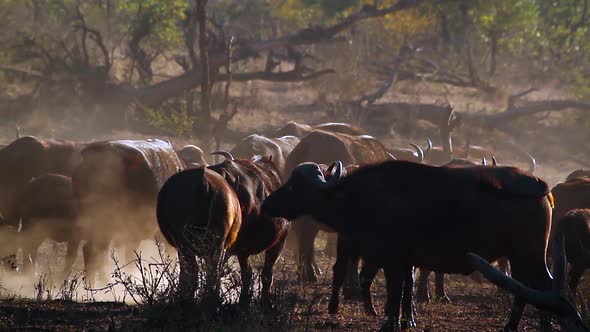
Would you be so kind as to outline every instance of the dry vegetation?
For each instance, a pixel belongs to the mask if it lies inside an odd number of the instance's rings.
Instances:
[[[212,43],[209,47],[213,73],[212,96],[212,123],[205,121],[201,98],[200,56],[196,52],[194,1],[145,1],[147,7],[138,6],[143,1],[25,1],[0,1],[0,11],[7,19],[0,23],[0,40],[6,47],[0,51],[0,144],[12,142],[16,124],[23,134],[81,141],[152,138],[168,139],[177,147],[187,144],[211,146],[212,136],[203,134],[215,128],[215,119],[223,119],[230,103],[240,109],[221,130],[222,148],[229,148],[246,135],[267,132],[293,120],[303,123],[355,122],[390,147],[407,147],[411,141],[424,146],[427,136],[440,146],[439,124],[417,116],[418,111],[398,108],[399,104],[443,106],[450,103],[465,121],[453,131],[453,145],[461,147],[467,142],[497,150],[499,162],[527,167],[518,149],[531,153],[539,163],[536,174],[553,186],[574,169],[590,166],[588,80],[590,33],[587,1],[567,1],[549,8],[550,1],[507,0],[470,2],[469,8],[458,8],[469,2],[399,1],[424,5],[404,11],[393,10],[377,15],[370,6],[372,1],[241,1],[210,1]],[[292,252],[287,249],[275,267],[275,279],[271,310],[263,308],[256,299],[249,309],[235,303],[239,282],[238,265],[231,259],[223,270],[223,288],[215,305],[179,303],[175,297],[178,269],[175,257],[165,256],[160,247],[145,243],[132,262],[125,262],[114,252],[105,268],[111,272],[111,283],[91,288],[84,278],[81,253],[66,283],[54,282],[53,275],[64,267],[64,245],[46,241],[39,249],[35,276],[7,270],[7,264],[0,265],[0,330],[109,330],[165,331],[186,330],[252,331],[304,330],[374,331],[382,325],[385,288],[380,274],[373,288],[379,317],[365,317],[358,301],[344,300],[337,316],[327,314],[333,259],[318,253],[318,262],[324,273],[318,284],[298,283]],[[511,297],[487,283],[478,283],[465,276],[448,276],[447,291],[453,303],[416,304],[419,331],[498,331],[504,326],[509,310]],[[493,127],[483,121],[512,109],[550,100],[575,100],[581,105],[532,113]],[[586,322],[590,316],[590,278],[585,274],[576,301]],[[529,307],[521,325],[521,331],[537,331],[536,313]],[[133,45],[131,35],[138,32],[143,15],[150,15],[151,29]],[[359,100],[377,90],[392,77],[391,84],[371,103],[360,105]],[[357,14],[364,17],[337,31],[322,30]],[[234,70],[230,99],[224,97],[227,66]],[[181,77],[188,78],[164,92],[154,87]],[[399,63],[394,61],[404,47],[413,47],[412,56]],[[511,106],[511,96],[531,88],[537,88]],[[108,65],[105,77],[84,77],[98,72]],[[379,8],[392,8],[397,1],[384,0]],[[235,53],[230,67],[226,65],[229,50]],[[236,36],[236,46],[228,48],[229,36]],[[494,37],[498,43],[496,52],[490,49]],[[233,18],[222,22],[215,19],[227,16]],[[28,259],[19,253],[19,264]],[[328,4],[338,8],[328,13]],[[316,249],[324,249],[320,238]],[[320,73],[314,81],[308,77]]]

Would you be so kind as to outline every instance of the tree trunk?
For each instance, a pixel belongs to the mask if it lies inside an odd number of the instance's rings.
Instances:
[[[498,46],[498,36],[495,32],[491,34],[490,41],[490,46],[491,58],[490,63],[489,74],[492,78],[495,75],[496,71],[496,65]]]
[[[202,149],[207,154],[211,152],[212,129],[211,104],[210,98],[211,96],[211,91],[210,72],[207,46],[206,11],[207,0],[196,0],[197,12],[197,20],[199,27],[199,46],[201,70],[201,118],[202,124],[201,128],[202,132],[196,134],[202,137]]]

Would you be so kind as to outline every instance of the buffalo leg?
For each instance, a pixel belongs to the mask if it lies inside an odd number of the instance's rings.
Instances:
[[[544,255],[538,254],[535,256],[540,257],[537,261],[533,260],[531,261],[530,257],[536,257],[533,255],[528,255],[525,253],[522,258],[510,260],[512,269],[512,276],[517,280],[521,282],[525,285],[534,289],[541,290],[546,290],[551,288],[551,280],[547,271],[544,259]],[[517,331],[524,309],[526,303],[521,298],[515,297],[509,321],[505,328],[505,331]],[[545,312],[539,311],[540,321],[540,331],[551,331],[551,326],[549,317]]]
[[[445,291],[444,286],[444,273],[435,272],[435,290],[436,300],[445,303],[450,303],[450,300]]]
[[[390,264],[384,266],[385,279],[386,279],[388,317],[387,321],[381,330],[398,330],[400,326],[399,316],[400,318],[400,305],[404,280],[405,271],[403,266],[400,264]]]
[[[22,248],[23,252],[23,272],[27,275],[35,274],[35,268],[37,261],[37,251],[41,243],[35,239],[31,239],[29,243],[28,243]]]
[[[412,328],[416,326],[413,316],[413,303],[412,299],[414,283],[414,266],[409,266],[404,269],[404,280],[402,302],[402,321],[401,325],[402,329]]]
[[[335,233],[327,233],[326,235],[326,239],[325,252],[328,257],[335,257],[337,253],[337,236],[339,236]]]
[[[104,272],[105,255],[108,249],[109,241],[101,240],[97,240],[93,241],[88,241],[83,248],[83,252],[85,268],[88,282],[92,288],[94,285],[94,283],[98,273],[98,279],[96,280],[100,283],[104,282],[106,279]]]
[[[345,299],[357,299],[361,298],[362,293],[361,293],[358,267],[360,260],[359,253],[354,251],[349,257],[346,264],[346,274],[343,291],[343,295]]]
[[[579,263],[575,263],[571,265],[571,267],[569,275],[569,288],[572,295],[575,294],[577,286],[585,270],[583,265]]]
[[[195,297],[196,292],[198,285],[198,267],[194,253],[192,250],[185,248],[180,248],[178,251],[178,255],[180,267],[179,282],[178,290],[179,298],[183,300],[193,301]]]
[[[339,236],[337,242],[337,252],[336,261],[333,268],[332,292],[329,304],[329,314],[335,314],[338,312],[339,302],[339,296],[340,290],[345,281],[347,269],[347,265],[350,258],[352,254],[350,251],[351,247],[343,237]]]
[[[314,267],[315,262],[314,251],[314,246],[315,238],[319,232],[319,228],[315,223],[310,221],[309,218],[304,217],[296,221],[292,225],[292,230],[295,234],[296,239],[299,252],[299,263],[298,261],[299,276],[300,280],[307,282],[317,282],[317,271]]]
[[[379,267],[377,263],[371,260],[367,259],[363,259],[363,265],[360,274],[360,280],[362,295],[364,301],[364,305],[365,313],[370,316],[377,316],[374,306],[371,291],[371,287],[374,280],[379,270]]]
[[[77,257],[78,253],[79,246],[81,241],[76,239],[75,241],[71,241],[67,242],[66,247],[66,254],[64,268],[61,272],[59,278],[62,281],[67,279],[71,271]]]
[[[286,228],[278,242],[272,247],[268,249],[265,253],[265,259],[263,268],[262,273],[262,288],[261,299],[264,306],[270,307],[270,290],[272,286],[273,282],[273,269],[284,248],[285,243],[288,232],[287,234]]]
[[[238,261],[240,266],[241,278],[242,286],[239,301],[240,305],[246,306],[250,304],[251,298],[251,291],[252,275],[252,271],[248,261],[248,255],[238,255]],[[265,259],[266,262],[266,256]]]
[[[430,298],[428,290],[428,279],[431,273],[431,271],[424,269],[420,268],[420,272],[419,277],[418,284],[416,292],[416,300],[421,303],[426,303],[430,301]]]

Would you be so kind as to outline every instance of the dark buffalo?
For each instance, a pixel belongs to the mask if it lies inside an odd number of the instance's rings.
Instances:
[[[582,169],[577,169],[569,174],[566,178],[566,182],[577,178],[586,177],[590,177],[590,170]]]
[[[296,166],[304,162],[312,162],[324,164],[330,164],[334,160],[342,160],[345,166],[352,165],[359,165],[391,159],[387,150],[381,142],[370,136],[365,135],[355,136],[333,133],[317,130],[304,137],[287,158],[285,169],[285,174],[290,174]],[[297,242],[299,265],[299,274],[303,280],[315,282],[320,271],[315,268],[314,247],[314,240],[320,229],[331,233],[333,230],[314,222],[308,216],[292,221],[291,230]]]
[[[192,164],[207,165],[207,163],[204,158],[202,149],[194,145],[185,145],[182,149],[177,151],[179,157],[184,163],[186,165]]]
[[[35,264],[37,249],[47,237],[57,242],[67,242],[67,249],[65,267],[62,274],[57,279],[65,277],[70,270],[77,256],[77,251],[82,239],[81,231],[76,222],[76,214],[73,195],[71,178],[63,175],[55,174],[45,174],[31,180],[26,186],[19,202],[20,230],[17,235],[19,245],[23,250],[25,257],[31,257],[31,263]],[[29,260],[25,258],[25,271],[31,271],[31,264],[28,264]]]
[[[303,215],[311,215],[314,219],[359,242],[364,257],[370,257],[384,269],[388,293],[388,327],[398,327],[401,302],[405,326],[412,323],[413,266],[445,273],[470,273],[474,270],[465,257],[468,252],[475,252],[491,262],[505,256],[510,260],[514,277],[539,290],[549,286],[550,280],[545,260],[545,255],[551,221],[551,205],[547,198],[549,191],[546,183],[513,167],[437,167],[401,161],[390,161],[363,167],[338,181],[337,175],[328,183],[317,164],[307,163],[298,166],[285,184],[266,199],[262,206],[263,211],[270,216],[293,218]],[[516,298],[506,330],[516,330],[525,304],[520,298]],[[548,319],[543,314],[542,329],[548,328]]]
[[[275,138],[268,138],[257,134],[253,134],[245,138],[236,145],[229,153],[237,158],[251,158],[256,155],[263,156],[270,156],[279,171],[280,174],[283,178],[283,174],[287,157],[299,142],[299,138],[292,136],[286,136]]]
[[[230,158],[220,164],[209,166],[205,171],[201,168],[186,170],[172,177],[165,185],[159,194],[157,212],[159,227],[169,243],[178,248],[183,279],[181,279],[184,289],[188,289],[188,294],[193,294],[197,286],[195,255],[203,254],[199,239],[207,232],[212,233],[218,239],[213,248],[215,257],[219,256],[222,248],[227,248],[230,255],[237,255],[242,275],[242,290],[239,301],[246,304],[249,300],[252,272],[248,262],[249,256],[265,252],[265,261],[262,273],[262,298],[267,303],[272,282],[272,269],[282,251],[289,226],[285,219],[269,217],[261,214],[260,205],[267,196],[282,185],[276,166],[268,158],[242,159],[234,159],[227,153],[222,154]],[[241,210],[241,222],[238,214]]]
[[[100,272],[101,259],[111,244],[128,249],[126,260],[130,260],[130,252],[137,248],[142,240],[151,239],[158,233],[158,226],[155,217],[155,209],[158,192],[166,180],[184,166],[170,143],[159,140],[119,140],[91,144],[82,151],[83,160],[72,177],[74,195],[78,212],[78,224],[83,230],[87,242],[84,248],[84,258],[89,280],[93,280],[96,272]]]
[[[494,160],[494,164],[496,165],[497,152],[484,147],[472,145],[468,141],[464,148],[453,148],[451,144],[450,154],[441,147],[433,147],[431,140],[427,138],[427,146],[424,150],[424,152],[426,163],[433,165],[446,165],[453,164],[457,165],[458,160],[468,161],[470,157],[477,160],[485,160],[489,161]],[[527,159],[528,167],[528,173],[533,174],[536,168],[536,161],[530,154],[522,152],[521,154]]]
[[[50,139],[45,139],[28,136],[24,136],[14,141],[0,150],[0,218],[4,219],[7,223],[17,227],[20,217],[18,213],[19,201],[26,186],[34,177],[49,173],[71,176],[74,170],[81,163],[81,156],[80,152],[86,144]]]
[[[553,211],[553,219],[554,223],[552,229],[552,233],[553,235],[558,228],[559,222],[563,219],[568,211],[578,209],[590,208],[590,178],[586,177],[572,177],[570,180],[560,183],[553,187],[552,192],[555,202],[555,207]]]
[[[467,257],[473,266],[477,269],[489,280],[501,288],[511,293],[516,297],[531,304],[541,310],[547,311],[553,314],[556,318],[563,332],[589,332],[590,330],[583,321],[574,304],[571,303],[567,297],[566,280],[566,256],[565,252],[563,234],[562,236],[554,237],[552,241],[553,278],[552,289],[548,291],[539,291],[528,287],[504,274],[489,264],[487,260],[475,254],[471,253],[467,254]]]
[[[590,209],[576,209],[568,212],[561,220],[555,234],[557,236],[563,236],[565,239],[565,247],[567,260],[572,265],[569,273],[569,287],[570,291],[575,292],[579,281],[585,270],[590,268]]]
[[[428,289],[428,279],[432,271],[424,269],[420,269],[420,272],[417,284],[416,297],[417,301],[422,302],[430,302],[430,295]],[[437,300],[444,302],[449,303],[450,299],[445,291],[444,284],[444,275],[441,273],[435,273],[435,296]],[[445,164],[442,166],[453,167],[466,167],[482,165],[487,167],[488,161],[483,156],[481,164],[475,162],[469,159],[463,158],[456,158]],[[498,261],[500,270],[504,272],[508,271],[508,261],[504,258]],[[492,166],[498,166],[496,159],[493,155],[492,158]],[[477,281],[480,282],[479,275],[475,274],[471,276]]]
[[[240,202],[235,192],[221,175],[202,166],[184,170],[174,175],[167,181],[159,192],[157,204],[157,218],[159,227],[168,243],[177,249],[180,263],[179,291],[184,298],[192,298],[197,290],[198,273],[195,255],[208,259],[208,266],[216,266],[220,257],[222,250],[230,248],[235,244],[242,221]],[[205,243],[200,245],[196,242],[200,240]]]
[[[355,136],[367,134],[367,132],[362,129],[352,125],[344,123],[326,123],[313,126],[308,125],[304,124],[300,124],[294,121],[289,121],[286,125],[282,127],[275,131],[272,135],[277,137],[282,136],[294,136],[300,138],[304,137],[315,130],[319,130],[336,133],[346,134]]]

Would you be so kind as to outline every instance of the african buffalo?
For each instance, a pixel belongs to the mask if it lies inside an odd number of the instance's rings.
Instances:
[[[431,140],[427,138],[427,147],[423,149],[425,157],[426,163],[433,165],[446,165],[456,163],[457,159],[453,159],[453,157],[459,157],[460,160],[468,160],[472,158],[480,160],[494,160],[494,164],[496,165],[495,160],[497,156],[496,152],[484,147],[472,145],[468,141],[464,148],[455,148],[451,147],[450,153],[446,151],[441,147],[433,147]],[[521,153],[526,157],[528,165],[528,173],[533,174],[536,168],[536,161],[529,153]]]
[[[391,159],[387,150],[381,142],[371,136],[365,135],[355,136],[333,133],[318,130],[310,133],[304,137],[287,158],[284,174],[289,175],[296,166],[304,162],[310,162],[329,164],[334,160],[342,160],[345,165],[359,165]],[[304,281],[317,281],[318,270],[314,269],[315,262],[314,253],[314,240],[320,229],[331,233],[334,231],[313,221],[306,216],[297,220],[293,220],[291,224],[293,234],[296,240],[299,253],[299,274]]]
[[[111,243],[127,249],[127,262],[131,259],[130,253],[138,247],[142,240],[151,239],[159,232],[155,217],[155,207],[159,190],[166,180],[184,166],[170,143],[159,140],[149,140],[121,140],[93,143],[81,151],[83,160],[72,177],[72,183],[78,216],[78,224],[82,229],[87,242],[83,249],[86,272],[91,283],[94,279],[96,272],[100,272],[101,259]]]
[[[299,138],[303,138],[310,133],[316,130],[320,130],[334,133],[338,133],[351,135],[355,136],[367,134],[363,129],[354,126],[349,124],[343,123],[326,123],[313,126],[298,123],[294,121],[289,121],[286,125],[276,130],[272,135],[277,137],[282,136],[294,136]]]
[[[399,326],[400,303],[403,308],[404,326],[413,325],[412,309],[413,266],[445,273],[471,273],[473,268],[464,257],[469,252],[474,252],[491,261],[507,256],[512,264],[513,277],[537,289],[549,287],[550,280],[545,261],[545,254],[551,220],[549,189],[546,183],[513,167],[438,167],[402,161],[390,161],[362,167],[350,175],[341,179],[336,175],[327,182],[318,165],[313,163],[305,163],[296,167],[288,181],[265,200],[262,206],[263,212],[271,216],[289,218],[310,215],[319,222],[333,228],[340,234],[357,240],[364,257],[369,257],[384,269],[388,293],[388,328]],[[520,298],[516,298],[506,330],[516,330],[525,304]],[[547,329],[549,320],[542,314],[542,328]]]
[[[430,295],[428,289],[428,279],[432,271],[421,269],[417,283],[416,296],[417,302],[430,302]],[[444,275],[441,273],[435,273],[435,297],[440,301],[449,303],[450,299],[445,291],[444,284]],[[481,164],[465,158],[456,158],[443,165],[447,167],[467,167],[480,165],[487,166],[488,164],[486,158],[483,156]],[[508,264],[507,259],[503,258],[498,261],[500,270],[507,273],[508,269]],[[492,156],[492,166],[498,166],[495,156]],[[476,281],[480,281],[479,275],[471,275]]]
[[[559,183],[553,187],[552,192],[555,202],[555,207],[553,211],[553,220],[552,235],[557,230],[560,222],[565,216],[568,211],[578,209],[590,208],[590,178],[586,177],[573,177],[566,181]]]
[[[570,211],[562,218],[556,231],[554,236],[563,236],[565,239],[565,247],[567,260],[572,265],[569,273],[569,287],[570,291],[575,292],[579,281],[585,270],[590,268],[590,209],[578,209]]]
[[[35,263],[37,250],[44,240],[48,238],[57,242],[67,242],[67,247],[65,267],[62,273],[57,279],[64,278],[69,272],[77,256],[77,250],[82,240],[82,234],[76,223],[76,213],[74,203],[71,178],[63,175],[53,174],[45,174],[31,180],[26,186],[19,205],[20,229],[18,236],[19,247],[23,248],[23,254],[30,257],[33,264]],[[25,271],[30,271],[30,265],[25,258]]]
[[[292,136],[286,136],[275,138],[268,138],[257,134],[253,134],[240,141],[230,152],[234,156],[237,158],[251,158],[256,155],[263,156],[270,156],[279,171],[282,178],[284,175],[285,161],[291,152],[299,142],[299,138]]]
[[[576,178],[586,177],[590,177],[590,170],[582,169],[577,169],[569,174],[566,178],[565,180],[566,182],[572,180]]]
[[[202,149],[194,145],[186,145],[181,149],[177,151],[179,157],[184,163],[186,165],[192,164],[207,165],[207,163],[204,158]]]
[[[181,264],[182,284],[187,294],[193,294],[197,287],[195,255],[203,255],[200,238],[208,232],[217,240],[210,255],[219,256],[222,249],[228,249],[228,254],[237,256],[241,268],[242,282],[241,303],[249,303],[252,272],[248,262],[249,256],[265,252],[265,261],[262,273],[262,299],[267,303],[272,282],[272,269],[282,251],[288,230],[289,224],[285,219],[269,217],[261,214],[260,205],[269,194],[281,186],[281,182],[278,171],[270,159],[263,157],[256,157],[252,160],[248,159],[234,159],[229,153],[220,152],[229,159],[217,165],[183,171],[174,176],[164,185],[158,197],[157,214],[160,229],[169,243],[178,249]]]
[[[19,213],[19,201],[28,182],[35,177],[49,173],[71,176],[74,170],[81,162],[81,156],[80,152],[86,144],[50,139],[45,139],[29,136],[19,138],[0,150],[0,218],[18,228]]]

